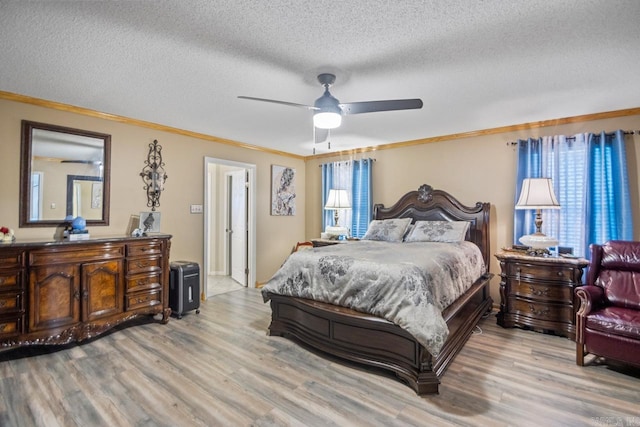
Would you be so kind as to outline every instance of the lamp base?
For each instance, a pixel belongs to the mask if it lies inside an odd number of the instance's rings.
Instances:
[[[332,236],[339,236],[343,235],[348,236],[348,230],[346,227],[334,226],[327,226],[325,232],[327,235]]]
[[[528,235],[522,236],[519,240],[522,244],[535,249],[544,249],[557,246],[560,242],[558,240],[552,237],[547,236],[541,233],[536,233]]]

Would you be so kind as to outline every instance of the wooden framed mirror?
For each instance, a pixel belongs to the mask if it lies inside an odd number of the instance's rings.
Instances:
[[[21,149],[19,227],[54,227],[63,224],[67,215],[80,216],[86,219],[87,226],[109,225],[110,168],[111,136],[106,134],[22,120]]]

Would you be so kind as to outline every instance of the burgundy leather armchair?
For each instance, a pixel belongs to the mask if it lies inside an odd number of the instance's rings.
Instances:
[[[577,344],[576,359],[577,365],[584,366],[584,357],[588,353],[630,364],[640,366],[640,242],[624,241],[610,241],[602,245],[594,244],[590,246],[591,256],[586,285],[574,289],[579,302],[576,318],[576,340]]]

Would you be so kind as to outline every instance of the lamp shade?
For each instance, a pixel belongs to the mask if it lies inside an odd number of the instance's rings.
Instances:
[[[520,196],[516,204],[515,209],[560,209],[560,205],[558,202],[553,189],[552,180],[549,178],[527,178],[523,180]]]
[[[324,208],[328,210],[346,209],[351,208],[351,206],[348,195],[347,190],[330,189],[328,197]]]

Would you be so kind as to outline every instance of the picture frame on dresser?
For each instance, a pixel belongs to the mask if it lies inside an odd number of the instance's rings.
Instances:
[[[160,233],[161,217],[161,213],[156,211],[151,212],[140,212],[139,219],[139,229],[144,233]]]

